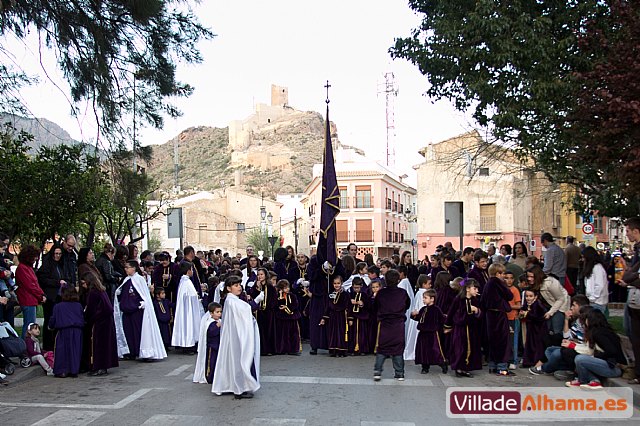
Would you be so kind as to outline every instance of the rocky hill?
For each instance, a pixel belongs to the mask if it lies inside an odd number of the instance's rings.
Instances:
[[[180,167],[178,183],[182,191],[189,193],[202,190],[212,190],[233,185],[238,181],[241,190],[274,198],[277,193],[302,192],[311,179],[313,164],[322,162],[324,143],[325,123],[322,115],[315,112],[303,112],[297,111],[252,131],[250,145],[244,149],[232,150],[229,145],[228,128],[198,127],[186,129],[175,138],[161,145],[154,146],[153,159],[147,170],[156,180],[162,190],[169,192],[174,188],[174,146],[177,141]],[[338,144],[335,127],[332,123],[332,139]]]
[[[0,122],[3,125],[8,122],[12,124],[16,129],[25,131],[35,137],[30,144],[30,152],[34,153],[42,146],[50,147],[61,144],[72,145],[79,143],[70,136],[68,132],[63,129],[55,123],[43,118],[31,118],[23,117],[11,114],[2,113],[0,116]]]

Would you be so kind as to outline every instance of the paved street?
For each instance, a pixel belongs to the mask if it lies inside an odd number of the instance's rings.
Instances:
[[[482,371],[473,379],[458,379],[451,375],[432,374],[420,375],[418,366],[407,364],[405,383],[392,380],[393,373],[389,359],[381,382],[375,383],[371,380],[373,357],[330,358],[326,355],[310,356],[306,347],[302,357],[287,356],[262,358],[262,387],[252,400],[234,400],[231,395],[215,396],[210,392],[211,386],[191,383],[195,357],[171,352],[167,360],[154,363],[124,362],[106,378],[82,376],[76,379],[58,379],[42,376],[0,390],[0,424],[5,425],[63,425],[67,426],[98,425],[264,425],[307,426],[320,425],[404,426],[430,424],[473,424],[502,423],[498,421],[454,420],[445,417],[445,391],[447,386],[464,385],[476,386],[533,385],[558,386],[563,384],[550,377],[528,375],[523,369],[516,378],[499,378]],[[631,420],[606,424],[637,424],[639,415],[637,411]],[[591,424],[567,419],[567,424]],[[534,422],[521,420],[520,425]],[[513,419],[503,424],[515,424]]]

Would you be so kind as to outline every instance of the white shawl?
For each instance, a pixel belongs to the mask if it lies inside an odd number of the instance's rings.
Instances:
[[[179,347],[188,348],[194,346],[198,341],[198,335],[199,329],[197,328],[204,313],[203,307],[193,284],[188,275],[183,275],[180,280],[176,300],[176,309],[174,317],[174,324],[171,344],[175,347]]]
[[[405,350],[403,356],[404,360],[415,360],[415,349],[417,338],[419,332],[417,327],[419,322],[409,319],[409,325],[405,341],[406,341]],[[422,294],[427,290],[423,289],[419,289],[414,298],[414,302],[410,311],[419,311],[424,306]]]
[[[138,293],[142,298],[145,304],[141,334],[139,358],[146,359],[163,359],[167,357],[163,342],[153,307],[153,303],[145,279],[137,273],[130,277],[126,278],[116,291],[116,296],[114,299],[114,317],[116,329],[116,337],[118,353],[119,358],[129,353],[129,350],[123,328],[122,323],[122,314],[120,311],[118,297],[122,290],[122,286],[130,279],[133,286]]]
[[[207,383],[206,378],[206,355],[207,351],[206,344],[208,327],[213,321],[209,312],[205,312],[200,322],[200,329],[198,345],[198,351],[194,373],[193,380],[194,383]]]
[[[212,387],[212,392],[218,395],[230,392],[237,394],[245,392],[254,392],[260,388],[259,378],[260,370],[260,337],[257,323],[252,314],[251,306],[232,294],[227,294],[223,311],[222,321],[224,325],[221,330],[221,339]],[[251,373],[251,365],[255,366],[256,378]]]

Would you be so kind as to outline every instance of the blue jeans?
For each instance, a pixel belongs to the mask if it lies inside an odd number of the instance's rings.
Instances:
[[[383,365],[386,359],[390,357],[392,358],[392,362],[395,373],[395,377],[404,377],[404,362],[403,355],[392,356],[384,355],[377,353],[375,360],[374,373],[381,373],[383,370]]]
[[[608,378],[621,376],[621,370],[617,366],[612,368],[605,360],[586,355],[577,355],[575,359],[576,369],[580,383],[585,384],[590,382],[593,380],[598,380],[602,377]]]
[[[591,303],[590,306],[591,306],[595,309],[597,309],[602,312],[602,313],[606,315],[606,305],[597,304],[595,303]]]
[[[27,330],[29,323],[36,323],[36,306],[21,306],[23,317],[23,322],[22,333],[23,339],[26,335]]]
[[[518,355],[519,344],[520,332],[521,327],[520,326],[520,321],[517,317],[515,320],[509,320],[509,324],[513,331],[512,338],[511,338],[513,353],[513,358],[510,362],[517,366],[519,362]]]
[[[564,312],[557,311],[547,322],[547,325],[550,333],[555,334],[560,334],[563,332],[565,315],[564,316]]]
[[[545,356],[548,360],[542,366],[542,370],[546,373],[552,373],[559,370],[573,370],[574,366],[569,364],[561,358],[561,346],[549,346],[545,351]]]

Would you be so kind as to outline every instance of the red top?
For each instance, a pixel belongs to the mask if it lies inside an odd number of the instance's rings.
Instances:
[[[43,291],[40,287],[35,273],[32,267],[24,264],[19,264],[15,273],[15,279],[18,286],[16,293],[20,306],[36,306],[40,304],[44,295]]]

